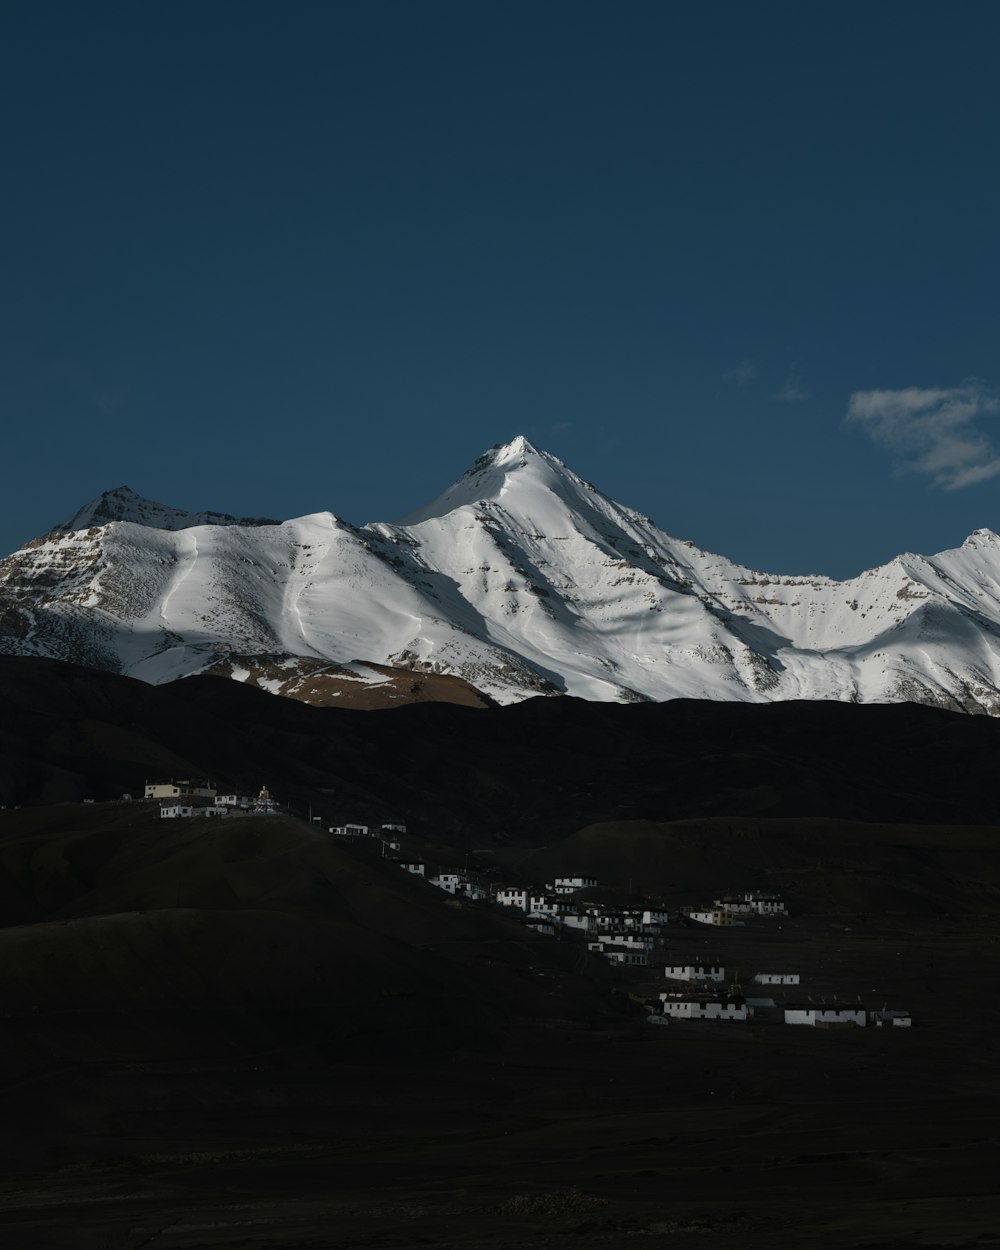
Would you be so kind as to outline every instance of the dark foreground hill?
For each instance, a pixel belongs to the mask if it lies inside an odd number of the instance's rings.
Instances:
[[[812,993],[910,1007],[915,1028],[827,1033],[772,1024],[648,1027],[628,994],[656,994],[664,980],[609,969],[575,943],[534,936],[485,904],[461,904],[389,864],[289,818],[163,822],[144,804],[61,805],[0,812],[0,1110],[3,1116],[0,1236],[21,1250],[361,1249],[429,1246],[460,1250],[605,1250],[622,1245],[761,1250],[776,1243],[823,1250],[995,1246],[997,1072],[995,1064],[996,830],[739,819],[598,825],[541,848],[499,848],[541,875],[572,854],[624,893],[641,883],[677,897],[754,876],[781,885],[795,905],[791,918],[742,930],[699,931],[670,924],[669,949],[678,961],[799,970]]]
[[[367,714],[314,709],[211,677],[158,688],[43,660],[0,661],[0,787],[22,809],[0,812],[0,1236],[19,1250],[233,1250],[246,1247],[354,1250],[425,1246],[451,1250],[616,1250],[620,1245],[872,1250],[997,1246],[996,950],[1000,927],[994,768],[1000,724],[923,708],[801,704],[613,706],[543,699],[500,710],[421,706]],[[575,942],[540,938],[485,904],[464,904],[300,820],[160,821],[152,805],[101,801],[165,775],[209,775],[245,790],[266,781],[280,796],[338,818],[407,819],[415,848],[481,849],[480,862],[543,881],[570,862],[622,896],[655,891],[676,904],[745,885],[774,885],[794,904],[788,920],[714,932],[668,925],[675,960],[802,972],[804,992],[912,1009],[915,1028],[824,1032],[773,1025],[648,1027],[629,995],[655,996],[664,979],[607,967]]]
[[[605,1010],[610,972],[596,962],[570,985],[560,974],[580,953],[542,940],[497,908],[452,899],[362,846],[355,848],[287,816],[222,821],[162,821],[153,805],[10,810],[0,814],[0,999],[8,1015],[50,1019],[60,1014],[73,1026],[60,1029],[59,1053],[72,1056],[84,1018],[115,1016],[118,1038],[111,1053],[129,1054],[131,1021],[153,1012],[176,1022],[231,1016],[249,1049],[259,1048],[262,1022],[294,1018],[299,1043],[331,1057],[359,1053],[439,1053],[496,1042],[497,1032],[514,1019],[599,1018]],[[529,970],[534,963],[548,971],[544,986]],[[552,989],[569,985],[567,1001]]]
[[[48,660],[0,656],[0,800],[10,804],[110,798],[136,790],[146,777],[207,776],[246,790],[266,782],[276,794],[333,821],[403,819],[437,832],[446,840],[487,844],[496,838],[537,843],[597,821],[734,815],[838,817],[843,819],[948,823],[994,822],[997,814],[994,773],[1000,753],[1000,722],[911,704],[871,705],[801,702],[754,705],[689,701],[621,706],[542,697],[504,708],[473,709],[437,704],[366,713],[309,707],[218,678],[196,677],[159,687]]]

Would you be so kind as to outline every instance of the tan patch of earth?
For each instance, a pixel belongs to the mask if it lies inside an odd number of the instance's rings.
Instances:
[[[415,703],[435,702],[482,708],[496,706],[494,700],[461,677],[392,667],[366,661],[354,661],[354,668],[317,658],[274,655],[234,655],[203,670],[205,674],[232,678],[237,670],[247,670],[245,684],[314,706],[347,708],[357,710],[378,710]]]

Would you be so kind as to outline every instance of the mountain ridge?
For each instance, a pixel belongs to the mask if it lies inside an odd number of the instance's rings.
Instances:
[[[122,521],[175,531],[204,524],[235,525],[263,525],[280,523],[269,518],[239,518],[226,513],[210,512],[191,513],[146,498],[124,485],[104,492],[78,510],[70,520],[53,526],[53,532],[67,532]]]
[[[831,817],[869,821],[991,825],[997,817],[991,766],[1000,745],[1000,721],[912,704],[855,706],[823,701],[730,702],[687,699],[627,706],[574,699],[528,698],[506,706],[478,708],[428,702],[403,706],[389,714],[364,715],[272,696],[246,683],[201,674],[160,686],[44,658],[0,656],[0,802],[10,805],[117,798],[150,778],[210,777],[241,792],[254,793],[265,781],[277,797],[328,815],[328,822],[403,820],[458,848],[520,843],[542,847],[595,821],[751,816],[783,818]]]
[[[66,523],[0,562],[0,651],[55,656],[159,682],[209,669],[239,654],[347,664],[357,661],[400,670],[460,677],[493,699],[507,703],[539,692],[621,702],[687,697],[763,701],[804,697],[863,702],[916,701],[973,712],[1000,713],[1000,536],[978,528],[957,548],[927,556],[908,552],[850,579],[768,573],[738,564],[660,530],[649,517],[606,496],[558,459],[521,437],[491,448],[435,500],[395,521],[356,526],[326,511],[279,522],[210,512],[184,513],[121,488],[98,497]]]

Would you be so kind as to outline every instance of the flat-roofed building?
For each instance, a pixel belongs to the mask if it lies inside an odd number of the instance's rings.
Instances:
[[[747,1021],[751,1012],[745,999],[702,995],[669,995],[661,992],[660,996],[663,1015],[673,1019],[688,1020]]]
[[[146,782],[144,793],[146,798],[153,799],[167,799],[196,798],[214,799],[217,791],[206,783],[196,783],[189,780],[182,780],[176,781],[172,780],[165,782]]]
[[[721,966],[687,965],[678,966],[665,966],[664,975],[669,979],[690,982],[706,981],[717,982],[723,982],[725,978],[725,969]]]
[[[791,1025],[802,1025],[814,1027],[833,1027],[848,1026],[865,1027],[867,1023],[867,1011],[862,1007],[831,1003],[787,1004],[784,1009],[784,1023]]]

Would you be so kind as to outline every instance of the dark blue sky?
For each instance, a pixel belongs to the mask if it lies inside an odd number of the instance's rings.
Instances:
[[[1000,529],[1000,315],[999,6],[993,3],[781,3],[399,3],[7,2],[0,11],[3,285],[0,390],[6,484],[0,544],[7,551],[119,483],[178,506],[286,516],[328,508],[356,522],[396,517],[433,497],[485,447],[522,432],[665,529],[758,567],[848,575],[904,549],[930,551],[955,544],[979,525]]]

